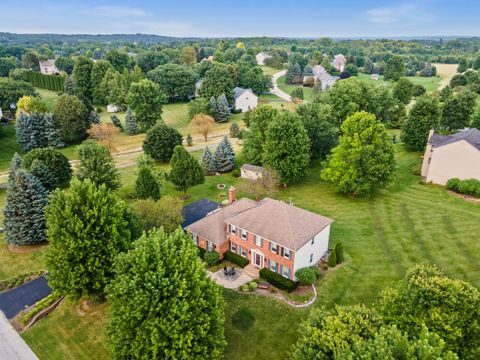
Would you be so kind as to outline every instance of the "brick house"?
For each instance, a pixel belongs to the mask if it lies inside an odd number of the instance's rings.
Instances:
[[[229,250],[247,259],[257,268],[267,268],[295,281],[295,272],[302,268],[314,265],[324,256],[328,249],[331,219],[274,199],[266,198],[258,202],[245,198],[235,201],[235,188],[230,188],[229,197],[230,204],[214,211],[186,228],[198,246],[208,251],[217,251],[222,259],[224,253]]]

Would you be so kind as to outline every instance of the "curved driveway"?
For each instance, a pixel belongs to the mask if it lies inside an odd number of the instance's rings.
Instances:
[[[272,79],[273,87],[271,90],[271,93],[289,102],[291,102],[291,96],[278,88],[277,81],[279,77],[285,76],[286,72],[286,70],[282,70],[272,75]]]

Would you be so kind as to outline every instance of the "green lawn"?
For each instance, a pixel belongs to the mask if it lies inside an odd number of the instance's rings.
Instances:
[[[16,152],[20,153],[20,148],[16,140],[15,134],[15,130],[14,126],[5,126],[7,127],[0,126],[0,141],[1,145],[0,156],[0,171],[7,171],[10,166],[10,162],[13,155]]]
[[[260,66],[260,67],[264,73],[268,75],[272,75],[276,73],[277,72],[281,71],[283,69],[277,69],[272,67],[266,66]]]
[[[278,86],[280,89],[288,94],[291,94],[296,87],[301,87],[303,90],[304,95],[304,99],[308,102],[312,101],[312,88],[295,85],[286,84],[285,82],[285,78],[286,77],[282,76],[277,81]]]
[[[426,88],[427,92],[431,92],[435,91],[439,88],[442,78],[440,77],[421,77],[415,76],[417,77],[407,77],[412,83],[416,84],[420,84]],[[360,80],[364,82],[387,86],[388,87],[392,87],[392,82],[385,81],[383,75],[379,75],[379,80],[371,80],[370,75],[368,74],[359,73],[357,77]]]
[[[57,98],[58,98],[58,94],[56,92],[44,89],[36,88],[36,90],[39,94],[41,98],[46,104],[49,110],[52,111],[53,109],[54,103]]]
[[[420,160],[420,154],[403,151],[402,145],[395,145],[398,152],[398,167],[395,180],[390,187],[372,198],[353,198],[336,194],[330,185],[319,181],[320,164],[314,165],[309,176],[303,181],[279,192],[276,197],[285,201],[291,201],[297,206],[332,217],[335,221],[332,226],[331,244],[341,241],[345,244],[346,260],[344,265],[326,275],[317,286],[319,296],[315,306],[331,307],[336,304],[373,303],[385,287],[391,286],[404,277],[407,269],[418,263],[435,263],[451,275],[466,280],[480,287],[480,244],[477,239],[480,228],[480,205],[465,201],[449,194],[442,187],[420,184],[418,176],[412,174],[412,170]],[[296,339],[298,325],[305,317],[308,310],[293,309],[271,299],[224,291],[226,316],[225,331],[228,344],[225,355],[226,359],[281,359]],[[79,316],[75,309],[77,305],[67,304],[24,334],[25,341],[43,358],[107,358],[105,345],[99,345],[105,322],[105,308],[100,306],[94,311],[95,315]],[[217,183],[234,184],[238,181],[231,175],[207,177],[205,184],[190,189],[188,202],[205,197],[218,201],[222,201],[224,192],[216,189]],[[123,186],[119,194],[126,198],[133,190],[136,169],[133,167],[121,170]],[[162,194],[179,194],[170,183],[163,182]],[[0,247],[0,260],[7,257],[4,249]]]

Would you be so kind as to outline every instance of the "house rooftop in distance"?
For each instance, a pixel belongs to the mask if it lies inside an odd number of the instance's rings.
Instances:
[[[234,90],[234,96],[235,100],[237,98],[245,92],[248,91],[252,92],[252,89],[249,88],[247,89],[239,87],[235,87]]]
[[[444,135],[433,133],[429,139],[428,143],[435,147],[438,147],[459,141],[464,140],[479,150],[480,150],[480,130],[474,128],[470,128],[472,129],[467,129],[463,130],[451,135]]]

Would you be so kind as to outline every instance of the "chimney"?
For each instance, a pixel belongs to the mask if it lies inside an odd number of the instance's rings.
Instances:
[[[236,202],[236,188],[232,186],[229,189],[229,204],[232,204],[235,200]]]

